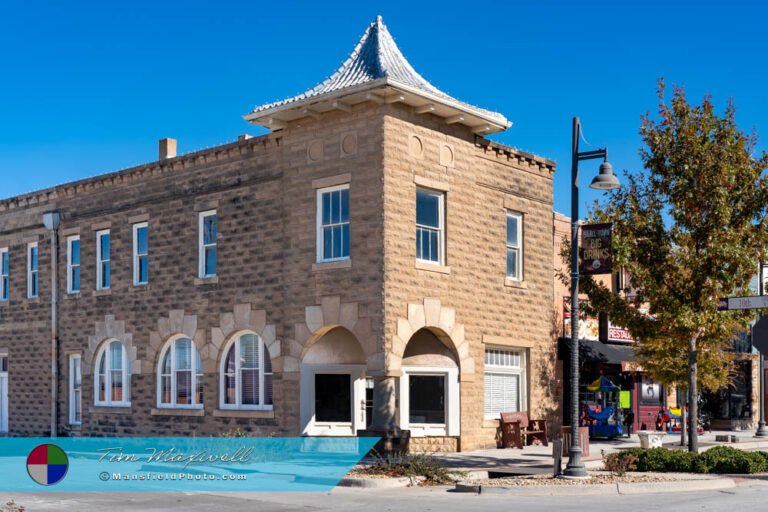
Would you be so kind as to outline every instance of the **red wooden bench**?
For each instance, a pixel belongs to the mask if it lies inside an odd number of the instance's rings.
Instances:
[[[546,424],[545,420],[529,420],[527,411],[501,413],[501,448],[516,447],[521,449],[526,445],[530,445],[534,439],[539,439],[544,446],[548,446]]]

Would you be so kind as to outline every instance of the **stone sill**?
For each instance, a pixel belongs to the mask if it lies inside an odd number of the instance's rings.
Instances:
[[[145,283],[147,284],[132,284],[132,285],[129,289],[130,292],[145,292],[150,290],[150,287],[149,283]]]
[[[449,266],[444,266],[439,264],[424,262],[425,261],[416,260],[415,265],[416,270],[422,270],[434,272],[444,274],[450,274],[451,270]]]
[[[37,297],[27,297],[26,299],[28,303],[30,303],[35,304],[40,302],[40,298],[39,296]]]
[[[349,259],[335,261],[321,262],[314,263],[312,266],[312,272],[319,271],[351,268],[352,264],[351,258],[347,258]]]
[[[196,277],[194,280],[194,284],[197,285],[201,285],[218,284],[219,280],[218,276],[211,276],[209,277]]]
[[[238,410],[216,409],[212,412],[214,417],[243,418],[260,419],[272,419],[275,417],[274,410]]]
[[[499,428],[500,424],[500,423],[499,419],[484,419],[482,425],[483,428]]]
[[[77,291],[78,292],[66,292],[63,296],[64,300],[69,300],[80,299],[81,297],[81,292]]]
[[[505,278],[504,286],[521,289],[528,289],[527,282],[523,280],[518,280],[507,278]]]
[[[10,303],[10,300],[6,299],[2,300],[0,300],[0,307],[9,307]]]
[[[204,409],[200,408],[199,409],[191,408],[152,408],[150,412],[151,416],[182,416],[203,417],[205,413]]]
[[[104,289],[94,290],[91,294],[95,297],[108,296],[112,294],[112,289],[110,288],[106,288],[108,289]]]
[[[116,414],[129,415],[133,414],[132,408],[129,406],[94,406],[89,408],[89,412],[93,414]]]

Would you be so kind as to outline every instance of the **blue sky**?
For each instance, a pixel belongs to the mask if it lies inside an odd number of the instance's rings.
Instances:
[[[721,109],[732,96],[741,128],[768,135],[768,37],[764,28],[768,6],[758,1],[600,1],[412,2],[186,1],[134,2],[4,2],[0,8],[0,177],[0,198],[156,160],[158,138],[177,137],[181,153],[232,141],[241,133],[261,134],[263,130],[249,125],[240,117],[256,105],[299,93],[327,77],[345,59],[369,22],[380,13],[404,53],[418,71],[443,90],[467,102],[504,113],[515,125],[493,139],[556,160],[555,209],[569,214],[570,132],[572,115],[581,116],[586,138],[596,147],[608,146],[615,170],[640,171],[638,130],[641,114],[656,107],[655,90],[658,76],[687,89],[691,101],[709,93]],[[582,206],[599,196],[586,188],[600,161],[582,163]]]

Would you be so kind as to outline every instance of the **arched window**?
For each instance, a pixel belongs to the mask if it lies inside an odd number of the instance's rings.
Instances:
[[[191,339],[184,337],[179,337],[171,340],[166,344],[159,361],[158,376],[158,407],[165,408],[203,408],[203,368],[200,354]]]
[[[221,389],[220,405],[222,409],[272,410],[272,369],[270,357],[261,338],[255,334],[247,333],[234,338],[225,352],[225,356],[222,360],[220,389]]]
[[[95,392],[95,405],[106,406],[130,406],[130,365],[124,345],[119,340],[113,340],[109,342],[104,343],[97,355],[97,361],[94,386]]]

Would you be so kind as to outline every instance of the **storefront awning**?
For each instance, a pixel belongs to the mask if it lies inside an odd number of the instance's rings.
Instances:
[[[580,340],[579,345],[579,357],[582,362],[593,362],[626,366],[622,363],[635,363],[637,359],[635,352],[634,347],[630,345],[612,344],[607,344],[597,341]],[[558,353],[560,359],[567,359],[570,348],[570,338],[559,338]]]

